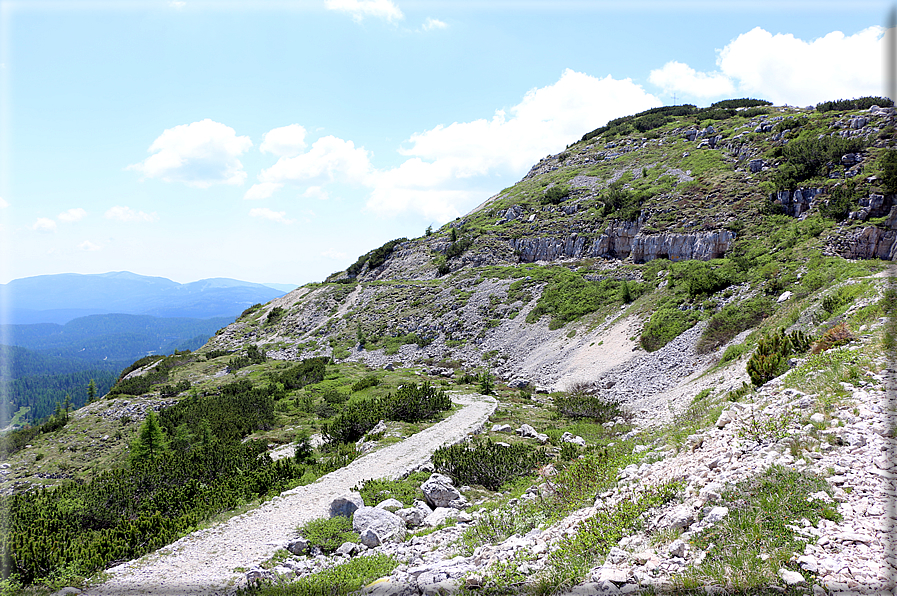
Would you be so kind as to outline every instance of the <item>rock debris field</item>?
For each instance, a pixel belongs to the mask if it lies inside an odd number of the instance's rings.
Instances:
[[[464,407],[445,420],[398,443],[359,458],[346,467],[329,474],[314,483],[287,491],[256,509],[235,517],[215,527],[195,532],[152,554],[108,570],[109,580],[84,592],[92,596],[151,594],[159,596],[194,595],[221,595],[229,593],[245,582],[245,570],[262,563],[297,536],[296,527],[312,519],[327,516],[330,501],[368,479],[401,476],[426,464],[434,450],[442,445],[456,443],[481,429],[498,404],[494,398],[473,394],[453,396],[453,401]]]

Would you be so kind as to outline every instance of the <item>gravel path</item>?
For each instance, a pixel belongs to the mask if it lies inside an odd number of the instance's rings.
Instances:
[[[93,596],[150,594],[172,596],[186,594],[218,595],[227,593],[242,581],[244,573],[235,569],[247,569],[266,560],[296,536],[295,527],[309,520],[327,515],[329,504],[333,498],[350,490],[364,480],[385,477],[398,477],[426,463],[435,449],[445,444],[456,443],[483,426],[498,404],[494,398],[475,394],[453,396],[453,401],[465,407],[447,419],[398,443],[359,458],[346,467],[325,476],[312,484],[295,488],[251,511],[233,518],[212,528],[195,532],[156,552],[139,559],[108,570],[109,580],[88,590],[85,594]]]

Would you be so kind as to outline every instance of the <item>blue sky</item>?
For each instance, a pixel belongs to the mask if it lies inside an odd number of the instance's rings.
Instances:
[[[210,277],[297,284],[320,280],[388,239],[419,236],[429,224],[438,227],[519,180],[539,158],[559,151],[608,119],[675,102],[705,105],[730,97],[756,97],[803,107],[828,99],[884,94],[882,53],[889,2],[611,2],[335,0],[260,2],[44,2],[0,2],[0,234],[0,284],[15,278],[62,272],[91,273],[124,270],[187,282]]]

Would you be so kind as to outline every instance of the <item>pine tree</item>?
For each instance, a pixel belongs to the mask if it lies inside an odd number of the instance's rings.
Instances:
[[[154,459],[162,455],[168,451],[168,440],[163,429],[160,424],[154,411],[150,410],[144,422],[139,429],[137,438],[132,442],[130,457],[132,462],[140,462]]]
[[[88,393],[87,402],[89,403],[93,402],[97,396],[97,388],[95,380],[91,378],[87,388],[87,395]]]

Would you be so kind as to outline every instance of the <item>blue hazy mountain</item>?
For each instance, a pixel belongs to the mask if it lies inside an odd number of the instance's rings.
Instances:
[[[118,313],[153,316],[162,318],[175,317],[206,319],[214,317],[234,317],[253,304],[267,302],[287,292],[266,285],[225,278],[212,278],[184,284],[160,277],[143,276],[128,272],[111,272],[102,274],[55,274],[16,279],[0,286],[6,305],[5,324],[63,323],[88,315]]]

